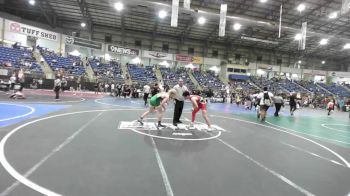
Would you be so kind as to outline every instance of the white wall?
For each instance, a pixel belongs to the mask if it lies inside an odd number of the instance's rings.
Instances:
[[[59,51],[60,47],[60,40],[56,41],[52,41],[44,39],[39,39],[41,38],[37,39],[36,45],[40,45],[38,46],[48,48],[51,50],[55,51],[57,53],[61,51]]]
[[[3,29],[4,19],[0,17],[0,40],[2,40],[3,36]]]

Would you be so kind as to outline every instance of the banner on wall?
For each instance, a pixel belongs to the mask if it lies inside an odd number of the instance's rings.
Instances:
[[[80,38],[76,37],[66,36],[65,41],[65,43],[71,45],[75,45],[90,48],[95,49],[102,50],[102,43],[97,42]]]
[[[273,66],[272,65],[262,64],[258,64],[258,69],[272,70],[273,70]]]
[[[49,31],[39,28],[31,26],[16,22],[6,20],[8,30],[11,32],[16,33],[23,34],[34,37],[39,38],[45,39],[53,41],[58,41],[59,35],[58,37],[58,33],[53,32]]]
[[[176,61],[184,62],[188,62],[196,64],[203,64],[203,57],[194,56],[184,55],[176,55]]]
[[[170,60],[171,62],[173,59],[173,55],[171,54],[159,52],[151,51],[143,51],[143,57],[147,58],[158,59]]]
[[[317,76],[315,75],[322,76],[326,76],[326,71],[316,70],[304,69],[303,71],[304,75],[308,75]]]
[[[329,75],[330,76],[344,78],[350,78],[350,73],[348,72],[330,72]]]
[[[140,52],[139,51],[138,49],[133,49],[121,47],[112,45],[108,45],[108,52],[118,53],[119,54],[134,55],[138,56]]]

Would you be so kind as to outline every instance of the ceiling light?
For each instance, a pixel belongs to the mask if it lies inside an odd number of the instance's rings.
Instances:
[[[350,49],[350,43],[348,43],[344,45],[344,49]]]
[[[198,19],[198,23],[201,25],[205,24],[206,20],[204,17],[199,17]]]
[[[320,44],[321,45],[327,45],[328,43],[328,39],[323,39],[325,38],[321,39]]]
[[[124,4],[120,2],[118,2],[114,4],[114,8],[118,11],[119,11],[123,10],[124,6]]]
[[[266,3],[268,1],[266,0],[260,0],[261,3]]]
[[[235,31],[236,31],[240,30],[242,25],[239,23],[235,23],[233,27]]]
[[[159,11],[159,15],[158,13],[159,18],[164,19],[166,16],[167,18],[167,12],[163,10]]]
[[[35,0],[29,0],[29,4],[31,5],[35,5]]]
[[[297,8],[298,11],[301,12],[305,10],[306,6],[304,4],[300,4]]]
[[[330,13],[329,18],[330,19],[334,19],[338,17],[338,12],[335,11],[335,12]]]
[[[297,62],[300,64],[303,62],[300,60]]]
[[[82,28],[86,27],[86,23],[82,22],[81,25],[81,27],[84,27]]]
[[[322,64],[325,64],[327,62],[323,61],[322,60]]]
[[[299,33],[295,35],[294,40],[298,41],[302,39],[302,34]]]

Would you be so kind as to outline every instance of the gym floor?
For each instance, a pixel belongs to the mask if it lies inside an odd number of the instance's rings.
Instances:
[[[209,133],[202,129],[190,130],[181,129],[179,133],[169,128],[158,130],[140,127],[134,122],[146,109],[140,99],[120,99],[108,97],[93,97],[85,98],[65,96],[58,102],[53,102],[53,94],[32,94],[25,100],[9,100],[6,94],[0,93],[0,174],[0,196],[19,196],[53,195],[80,196],[113,196],[117,195],[126,196],[226,196],[230,195],[245,196],[285,196],[304,195],[347,196],[350,192],[350,121],[347,113],[336,112],[328,117],[325,110],[299,109],[294,117],[290,117],[286,109],[278,119],[270,115],[265,123],[261,123],[257,120],[254,110],[246,110],[241,106],[217,103],[208,105],[208,113],[213,124],[220,129]],[[184,124],[189,123],[191,106],[187,102],[182,116]],[[164,122],[172,123],[173,107],[170,103]],[[156,115],[150,115],[146,124],[154,124]],[[198,126],[204,122],[200,113],[197,114]],[[120,126],[125,122],[132,127],[126,129]]]

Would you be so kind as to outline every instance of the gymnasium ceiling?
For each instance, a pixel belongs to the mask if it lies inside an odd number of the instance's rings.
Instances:
[[[305,57],[319,57],[340,62],[349,62],[350,50],[344,50],[343,47],[346,43],[350,43],[350,22],[349,13],[341,15],[334,19],[329,19],[329,14],[335,11],[340,11],[343,0],[269,0],[265,3],[261,3],[260,0],[191,0],[191,10],[184,10],[183,5],[183,0],[180,0],[178,28],[170,27],[171,0],[122,0],[125,8],[119,13],[113,6],[118,0],[36,0],[35,6],[29,5],[28,0],[2,0],[3,5],[0,5],[0,10],[28,19],[48,24],[54,27],[67,23],[72,23],[79,26],[83,20],[88,24],[87,28],[107,27],[111,29],[150,33],[155,36],[164,35],[176,38],[180,40],[194,39],[210,43],[216,42],[233,46],[237,45],[247,47],[262,48],[299,54]],[[302,52],[298,51],[298,41],[294,40],[295,35],[300,32],[301,22],[308,22],[308,29],[306,50]],[[225,37],[218,37],[220,6],[221,2],[228,4],[226,31]],[[281,3],[283,4],[282,33],[281,38],[278,38],[278,27]],[[278,44],[259,42],[241,39],[242,36],[250,37],[277,42]],[[169,16],[164,19],[159,19],[158,10],[166,10]],[[203,15],[207,20],[204,25],[199,25],[196,19]],[[296,8],[301,2],[307,7],[303,12],[299,12]],[[242,23],[242,28],[238,31],[233,30],[233,23]],[[322,46],[319,43],[322,38],[329,39],[329,44]]]

